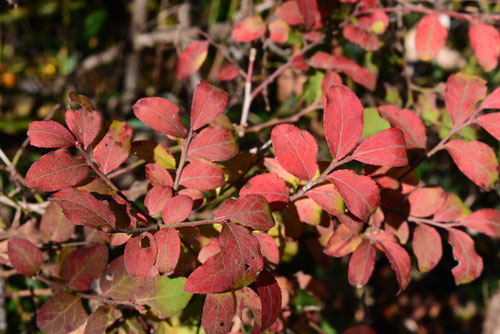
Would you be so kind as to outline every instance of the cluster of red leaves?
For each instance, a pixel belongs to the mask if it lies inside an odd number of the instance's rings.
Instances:
[[[334,49],[330,52],[318,51],[307,59],[301,54],[291,56],[290,63],[295,70],[304,71],[309,67],[325,71],[322,86],[324,136],[332,158],[329,162],[318,161],[318,142],[314,135],[291,124],[276,125],[270,134],[275,157],[264,157],[265,172],[254,175],[241,187],[238,198],[226,199],[207,221],[191,221],[192,213],[203,205],[208,193],[215,194],[231,182],[228,164],[243,160],[232,124],[223,114],[228,102],[228,93],[202,80],[195,90],[191,107],[189,129],[184,126],[179,108],[168,100],[158,97],[141,98],[133,107],[135,116],[151,128],[178,142],[182,149],[179,162],[168,149],[153,141],[143,140],[132,141],[132,127],[125,122],[114,121],[103,124],[102,116],[85,96],[70,93],[70,100],[81,107],[76,110],[67,109],[65,117],[67,127],[54,121],[31,122],[28,132],[31,144],[38,147],[58,149],[44,155],[33,164],[26,175],[25,184],[38,191],[55,192],[39,227],[48,241],[65,242],[74,232],[74,225],[84,225],[86,233],[99,234],[91,246],[66,250],[49,274],[65,283],[64,289],[47,301],[38,312],[37,323],[42,330],[53,333],[67,333],[86,323],[86,333],[102,332],[109,323],[122,315],[113,303],[130,305],[140,312],[151,312],[162,320],[179,312],[188,304],[193,293],[206,295],[203,308],[202,325],[207,333],[225,333],[230,331],[233,317],[248,308],[253,314],[253,334],[268,329],[281,331],[290,313],[282,312],[289,297],[286,280],[271,273],[280,260],[279,238],[297,240],[302,222],[314,226],[324,253],[335,258],[350,255],[347,281],[356,288],[367,284],[375,267],[377,250],[386,257],[394,271],[402,292],[411,280],[411,249],[421,272],[432,270],[442,258],[442,229],[447,236],[458,264],[452,271],[456,284],[468,283],[481,275],[483,264],[467,228],[495,238],[500,238],[500,212],[492,208],[471,212],[458,196],[439,187],[419,183],[407,156],[417,156],[416,161],[430,157],[438,150],[446,150],[460,171],[479,187],[489,191],[498,179],[499,168],[495,153],[491,147],[480,141],[450,140],[452,134],[467,126],[477,124],[500,140],[500,113],[485,113],[489,109],[500,109],[500,88],[486,98],[487,86],[482,79],[461,73],[449,76],[443,100],[452,123],[451,135],[428,152],[426,128],[416,112],[391,105],[378,106],[377,112],[391,126],[361,141],[364,125],[364,108],[356,94],[341,82],[340,72],[370,91],[376,89],[376,75]],[[322,9],[315,0],[291,0],[280,3],[269,20],[263,20],[259,13],[246,18],[232,28],[232,38],[238,42],[253,42],[267,34],[274,43],[286,43],[292,27],[301,27],[305,41],[317,43],[324,39]],[[344,38],[368,51],[376,51],[382,46],[379,37],[389,26],[388,16],[374,1],[361,0],[356,8],[364,13],[341,27]],[[149,187],[144,199],[145,212],[109,181],[111,173],[116,172],[131,154],[146,161],[145,172]],[[433,60],[446,41],[448,30],[440,16],[429,13],[416,26],[415,46],[420,60]],[[481,66],[488,72],[496,67],[500,50],[499,32],[484,22],[473,21],[469,28],[470,41]],[[12,238],[8,245],[8,262],[22,275],[44,277],[38,274],[47,259],[39,248],[25,238]],[[177,78],[185,78],[199,69],[208,55],[208,41],[195,41],[180,54],[177,70]],[[199,243],[198,265],[183,259],[183,245],[200,236],[197,224],[220,224],[217,233]],[[93,289],[93,281],[99,281],[99,297],[112,302],[95,309],[89,317],[83,307],[79,293]],[[240,73],[238,65],[228,62],[221,67],[218,80],[232,80]],[[108,249],[103,240],[114,246],[124,245],[124,254],[108,262]],[[359,326],[346,331],[369,333],[371,328]],[[275,227],[283,232],[277,239],[266,232]],[[365,165],[361,171],[351,167],[352,160]]]

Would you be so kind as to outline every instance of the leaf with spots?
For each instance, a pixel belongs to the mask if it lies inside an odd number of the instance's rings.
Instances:
[[[332,85],[326,92],[326,101],[324,117],[324,124],[325,136],[332,155],[335,159],[339,160],[346,156],[356,145],[361,136],[363,129],[363,106],[358,98],[347,86],[339,85]]]
[[[235,301],[231,292],[226,293],[214,294],[207,294],[204,303],[202,317],[202,324],[203,328],[207,334],[224,334],[230,332],[232,320],[235,313]]]
[[[178,313],[186,307],[192,296],[192,294],[184,290],[186,279],[185,277],[170,278],[166,276],[159,276],[146,282],[135,294],[135,302],[140,305],[145,305],[150,307],[153,312],[157,313],[160,319],[165,319]]]
[[[499,177],[499,167],[496,155],[492,148],[486,144],[478,141],[474,141],[466,142],[462,140],[454,140],[447,143],[445,147],[455,163],[462,172],[477,185],[487,190],[491,189]]]
[[[127,158],[130,152],[132,133],[132,128],[127,122],[112,121],[106,134],[96,146],[93,151],[93,156],[98,166],[102,172],[106,174],[118,168]]]
[[[134,113],[140,120],[153,129],[162,133],[176,137],[183,138],[186,134],[186,130],[182,124],[181,118],[179,114],[179,108],[171,102],[160,97],[148,97],[139,99],[134,105],[133,108]]]
[[[132,299],[134,293],[139,287],[139,283],[137,279],[129,274],[125,267],[124,256],[121,255],[109,263],[106,269],[101,276],[100,281],[100,287],[103,297],[113,299],[119,301],[124,301]]]
[[[41,266],[44,261],[43,255],[39,248],[29,241],[25,239],[19,238],[13,238],[8,241],[7,248],[7,252],[10,262],[16,271],[24,276],[31,277],[37,273]]]
[[[234,288],[240,288],[246,286],[254,281],[257,275],[263,269],[263,259],[260,250],[260,245],[258,239],[252,234],[248,228],[232,223],[227,223],[223,225],[219,238],[222,259],[228,275],[232,278]]]
[[[36,319],[37,327],[45,333],[58,334],[67,334],[77,329],[87,320],[88,316],[83,307],[81,298],[68,292],[60,292],[45,302],[37,313]]]
[[[289,124],[281,124],[272,129],[271,138],[275,154],[279,162],[288,172],[301,179],[310,180],[315,176],[318,169],[317,158],[318,147],[314,138],[309,132],[299,129],[293,125]]]
[[[350,170],[338,170],[328,175],[328,179],[335,185],[351,213],[365,222],[380,204],[380,191],[377,185],[370,177],[358,175],[354,172]]]
[[[219,208],[214,217],[214,219],[225,219],[236,222],[253,229],[265,231],[273,227],[274,223],[269,206],[269,205],[263,196],[254,194],[240,196],[237,200],[233,199],[229,199]]]
[[[87,176],[89,168],[82,157],[76,157],[72,155],[65,149],[59,149],[59,150],[47,153],[38,159],[29,169],[26,175],[25,181],[25,185],[39,191],[54,191],[73,186],[80,182]]]
[[[157,252],[157,245],[154,236],[147,232],[142,235],[129,239],[126,244],[124,252],[124,260],[125,266],[130,275],[137,277],[147,275],[155,263]]]
[[[474,240],[466,233],[460,230],[453,228],[448,229],[449,235],[448,240],[453,249],[453,255],[459,264],[452,269],[452,273],[455,279],[456,285],[468,283],[478,278],[483,270],[483,260],[476,252],[474,248]]]
[[[88,192],[84,190],[78,190],[71,188],[66,188],[56,193],[52,196],[52,200],[61,208],[65,217],[76,225],[85,225],[92,228],[101,229],[114,228],[116,219],[115,216],[110,208],[109,203],[104,201],[100,201],[95,198]]]
[[[77,249],[68,254],[64,259],[61,265],[60,274],[68,287],[78,291],[85,291],[90,289],[92,284],[93,280],[99,278],[106,267],[108,260],[108,248],[102,244],[96,244],[93,246]]]
[[[74,136],[62,125],[54,121],[34,121],[29,124],[29,126],[27,134],[30,138],[30,144],[37,147],[48,148],[64,148],[74,146],[75,142]]]

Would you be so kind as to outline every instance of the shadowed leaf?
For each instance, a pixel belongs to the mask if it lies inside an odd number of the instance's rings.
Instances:
[[[118,168],[127,158],[130,152],[130,143],[132,136],[132,129],[127,122],[112,121],[106,134],[102,140],[97,144],[93,151],[93,156],[99,168],[106,174]]]
[[[80,297],[66,292],[60,292],[46,301],[38,311],[36,319],[37,326],[45,333],[58,334],[66,334],[75,330],[83,324],[87,320],[88,316],[83,307]]]
[[[8,240],[7,250],[8,256],[11,263],[15,270],[21,274],[25,276],[30,277],[37,273],[40,267],[44,261],[42,252],[34,244],[29,241],[25,239],[17,238]]]

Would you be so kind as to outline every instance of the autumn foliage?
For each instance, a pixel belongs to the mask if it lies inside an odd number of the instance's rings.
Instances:
[[[463,70],[449,75],[440,94],[431,95],[443,103],[441,119],[448,118],[447,133],[438,133],[445,122],[432,121],[410,103],[405,107],[378,100],[360,98],[378,89],[377,73],[342,54],[342,43],[350,43],[376,55],[385,42],[384,35],[391,23],[392,12],[372,1],[340,1],[352,19],[333,22],[329,11],[323,10],[324,0],[289,0],[247,17],[233,25],[230,42],[288,44],[292,33],[302,38],[276,72],[292,67],[297,73],[321,73],[320,90],[312,100],[301,100],[298,110],[320,110],[314,130],[293,124],[297,119],[272,118],[263,128],[261,142],[249,148],[245,138],[251,130],[247,120],[235,125],[225,112],[235,105],[223,84],[244,75],[244,85],[251,89],[242,97],[242,112],[252,112],[251,102],[260,96],[280,73],[261,78],[252,74],[260,59],[249,59],[247,72],[227,56],[217,76],[218,83],[202,80],[195,87],[188,111],[162,97],[143,97],[133,104],[133,115],[158,136],[173,144],[167,147],[155,140],[136,139],[132,126],[125,121],[107,120],[88,97],[70,92],[63,124],[50,120],[30,122],[28,134],[32,146],[49,149],[28,170],[23,184],[50,199],[39,228],[54,245],[71,239],[77,225],[84,226],[86,245],[58,249],[55,257],[23,237],[12,237],[8,242],[8,262],[17,272],[47,284],[55,292],[38,311],[35,322],[46,333],[68,333],[84,325],[86,333],[103,333],[110,324],[118,329],[123,313],[131,310],[142,316],[150,324],[183,312],[195,295],[204,295],[200,324],[207,333],[230,333],[237,317],[253,333],[266,331],[281,332],[292,324],[288,304],[294,290],[292,281],[278,271],[289,242],[295,243],[303,234],[312,232],[322,255],[348,259],[348,270],[343,276],[355,290],[368,285],[378,261],[389,261],[400,288],[393,294],[398,295],[411,284],[412,271],[428,272],[436,267],[444,255],[443,244],[450,244],[456,265],[451,272],[457,285],[477,280],[487,265],[476,251],[473,236],[478,232],[493,238],[500,238],[500,212],[493,207],[472,211],[457,194],[445,190],[446,186],[419,179],[418,166],[437,157],[450,160],[450,171],[462,173],[471,185],[487,192],[493,189],[499,177],[498,155],[489,143],[460,135],[467,127],[485,131],[500,140],[500,88],[490,87],[484,79]],[[485,73],[497,68],[500,51],[499,30],[478,14],[449,13],[418,6],[423,15],[416,25],[414,44],[418,60],[432,62],[447,42],[451,20],[468,20],[469,45]],[[202,39],[193,42],[179,54],[176,77],[184,80],[202,67],[214,42]],[[149,182],[144,194],[135,197],[130,189],[120,189],[113,178],[129,172]],[[358,326],[344,333],[373,333],[368,326]],[[96,302],[89,316],[84,305],[89,300]]]

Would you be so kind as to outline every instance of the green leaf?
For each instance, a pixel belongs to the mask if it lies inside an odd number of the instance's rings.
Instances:
[[[378,112],[376,108],[372,107],[366,107],[364,110],[364,126],[362,136],[363,140],[383,130],[390,128],[389,122],[381,117]]]
[[[192,294],[184,291],[184,286],[187,279],[183,277],[171,278],[164,276],[159,276],[154,279],[146,282],[142,288],[135,294],[135,301],[137,304],[149,306],[153,312],[158,312],[160,318],[167,318],[181,311],[185,308],[192,296]]]
[[[303,93],[301,95],[298,100],[298,104],[299,103],[305,100],[307,101],[308,105],[320,99],[322,95],[322,90],[321,83],[324,76],[323,72],[317,71],[311,76],[310,76],[304,87]]]

